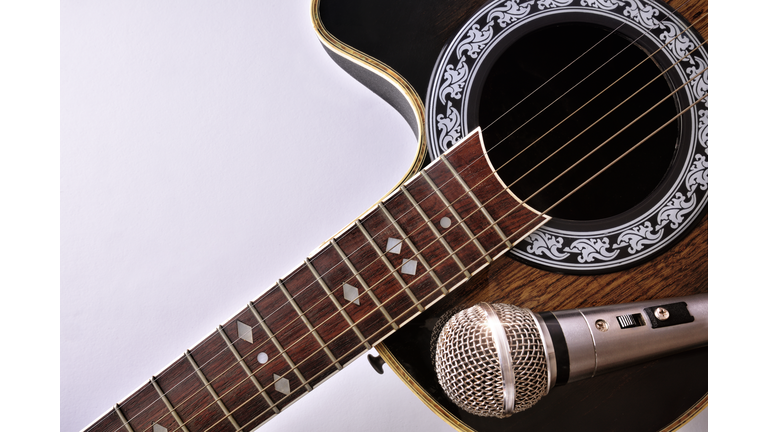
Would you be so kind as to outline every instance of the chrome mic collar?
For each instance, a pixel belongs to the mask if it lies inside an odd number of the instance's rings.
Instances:
[[[510,349],[506,332],[498,316],[491,305],[487,303],[481,303],[477,305],[485,312],[487,319],[487,324],[491,332],[493,338],[500,367],[503,386],[503,403],[505,413],[510,414],[514,412],[515,400],[515,382],[514,369],[510,353]]]

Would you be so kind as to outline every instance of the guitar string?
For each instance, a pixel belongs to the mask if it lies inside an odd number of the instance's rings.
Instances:
[[[545,213],[551,210],[591,181],[599,175],[604,172],[616,163],[664,128],[670,124],[698,103],[708,96],[708,91],[705,95],[701,96],[697,101],[682,112],[679,113],[669,120],[663,125],[658,128],[651,134],[633,146],[589,178],[559,200],[542,212]],[[575,163],[571,168],[580,162],[581,160]],[[709,68],[705,68],[701,73],[707,70]],[[596,149],[589,153],[591,154],[598,149]],[[588,154],[585,158],[589,156]]]
[[[596,68],[566,91],[562,93],[555,99],[495,144],[489,151],[497,147],[548,109],[585,81],[591,77],[598,71],[626,50],[634,45],[643,36],[640,35],[602,64]],[[684,34],[705,16],[701,16],[682,31],[676,36],[660,47],[653,53],[648,56],[642,61],[600,92],[571,114],[574,114],[593,100],[598,97],[627,75],[642,65],[646,60],[650,59],[673,41],[677,39],[680,35]],[[511,112],[514,108],[518,106],[530,97],[534,93],[531,93],[519,101],[511,108],[506,111],[484,128],[487,131],[492,125]],[[551,130],[512,157],[513,160],[549,133]],[[563,71],[562,70],[536,89],[537,90],[542,88]],[[568,116],[559,123],[551,128],[554,129],[571,116]],[[571,66],[575,61],[566,66]],[[601,42],[611,34],[604,38]]]
[[[606,169],[611,166],[626,155],[627,154],[636,148],[646,140],[643,140],[637,144],[632,148],[626,152],[625,153],[625,154],[621,156],[612,162],[611,163],[596,174],[585,182],[580,186],[575,189],[565,197],[563,198],[557,203],[546,210],[543,212],[545,213],[552,209],[556,205],[559,203],[568,196],[573,193],[577,190],[581,188],[582,186],[590,181]],[[652,133],[649,137],[652,136],[660,130],[663,129],[663,128],[685,112],[687,112],[690,107],[689,108],[681,112],[671,119],[663,126],[658,129]],[[359,322],[366,318],[368,316],[373,313],[380,308],[376,308],[374,309],[359,320]],[[442,262],[451,257],[452,254],[451,254],[440,262],[431,267],[433,269],[440,265]],[[321,346],[321,349],[316,351],[317,352],[319,352],[334,340],[337,338],[334,338],[326,343],[325,345]],[[511,213],[515,211],[520,205],[525,204],[523,203],[525,202],[521,203],[510,211],[509,213]],[[287,372],[289,372],[301,365],[304,362],[302,361],[293,368],[292,368]],[[458,248],[457,251],[470,243],[468,242],[466,242],[466,243]],[[300,341],[300,339],[290,346],[284,349],[286,350],[288,349]],[[438,287],[438,290],[445,286],[448,282],[447,282]],[[321,325],[326,322],[324,320],[323,322],[317,325],[317,327],[321,326]],[[424,273],[423,275],[419,277],[419,278],[427,276]],[[337,336],[338,337],[340,337],[345,332],[341,332],[343,333]],[[516,231],[516,233],[512,235],[513,238],[517,233]],[[574,166],[578,164],[580,162],[578,162],[574,164]],[[479,236],[479,235],[483,232],[479,233],[475,237]],[[679,88],[675,91],[679,91],[681,89]],[[487,227],[486,230],[491,228],[492,227]],[[330,366],[328,367],[333,366],[333,362]],[[254,370],[254,375],[257,371],[259,370],[255,371]],[[530,222],[528,224],[524,225],[524,227],[528,225]],[[454,278],[451,278],[451,280],[454,279],[455,277],[454,275]],[[316,353],[312,353],[313,356]],[[475,264],[473,263],[474,264],[470,264],[470,266]],[[266,366],[265,364],[262,368]],[[693,78],[692,79],[688,81],[690,82]],[[704,98],[702,96],[702,98],[700,100]],[[702,72],[699,73],[703,73],[703,70]],[[610,141],[610,137],[609,140],[607,141]],[[530,196],[529,198],[526,199],[530,199]],[[696,104],[698,102],[697,100]],[[459,274],[460,275],[456,275],[457,276],[461,275]],[[434,291],[437,292],[437,290]],[[415,306],[415,305],[413,306],[414,308]],[[411,308],[408,309],[412,309],[412,307]],[[368,341],[368,339],[365,340]],[[360,345],[359,343],[358,347]],[[519,229],[518,232],[520,231]],[[224,395],[219,395],[222,396]]]
[[[359,296],[358,297],[358,298],[364,295],[365,293],[365,292]],[[275,335],[278,335],[279,334],[279,330],[278,332],[275,332]],[[321,324],[322,326],[322,322],[320,325],[319,323],[316,327],[316,328],[320,326]],[[284,326],[281,330],[287,327],[287,326],[288,325]],[[362,272],[362,270],[358,272],[358,273]],[[215,333],[214,335],[211,335],[215,337]],[[285,348],[286,351],[288,348]],[[354,280],[354,276],[353,274],[353,278]],[[381,307],[377,308],[377,309],[381,309],[379,308]],[[561,199],[560,203],[562,201]],[[462,247],[458,248],[461,249],[461,248]],[[303,312],[306,313],[306,311]],[[265,343],[267,343],[266,340]],[[288,304],[283,304],[286,305]],[[371,288],[373,288],[372,286]],[[698,47],[697,46],[697,48],[698,48]],[[570,194],[569,193],[569,195],[570,195]],[[529,198],[530,198],[530,197],[529,196]],[[410,211],[410,210],[409,209],[409,211]],[[351,254],[350,253],[350,255],[351,255]],[[450,256],[449,255],[449,257],[450,257]],[[399,266],[398,265],[398,267],[399,267]],[[321,299],[321,301],[322,301],[322,300]],[[317,303],[316,302],[316,304],[317,304]],[[311,307],[310,308],[311,310]],[[298,320],[298,317],[297,318]],[[294,320],[295,322],[295,319]],[[361,321],[362,321],[362,320],[361,319]],[[396,320],[395,319],[395,321],[396,321]],[[289,322],[289,324],[290,324],[290,323]],[[263,345],[263,344],[262,343],[262,345]],[[225,350],[226,352],[226,349]],[[219,376],[220,376],[220,375],[219,374]],[[215,379],[215,378],[214,377],[214,379]],[[213,381],[213,380],[212,379],[212,381]],[[169,391],[170,391],[170,390],[169,389]]]
[[[610,37],[626,24],[625,22],[621,22],[621,23],[593,45],[570,62],[549,78],[508,109],[494,120],[485,126],[484,130],[490,129],[493,125],[512,111],[518,106],[549,83],[558,76]],[[642,34],[627,45],[627,47],[631,46],[639,40],[642,36]],[[610,59],[596,69],[599,69],[607,63]],[[616,55],[620,54],[624,50],[620,50]],[[687,0],[687,2],[692,0]]]
[[[583,53],[573,60],[527,95],[517,102],[494,120],[485,126],[484,130],[488,130],[493,125],[512,111],[531,96],[550,82],[588,53],[603,42],[626,24],[626,22],[622,22],[615,28]],[[708,14],[708,12],[701,16],[683,30],[680,34],[682,34],[690,30],[691,28]],[[623,49],[615,55],[621,54],[624,50],[632,46],[641,39],[643,35],[641,34],[633,40]],[[682,4],[673,10],[673,13],[678,11],[693,0],[685,0]],[[594,70],[598,70],[607,64],[613,57]],[[507,136],[498,143],[497,145],[505,140],[510,136]],[[668,18],[670,13],[665,13]],[[572,88],[564,92],[568,93]],[[581,81],[574,86],[581,84]],[[679,34],[674,38],[675,39],[680,35]],[[516,132],[514,130],[510,135]],[[591,75],[590,73],[585,79]]]
[[[556,150],[550,153],[540,162],[519,177],[507,186],[510,187],[532,172],[582,135],[610,114],[650,85],[657,79],[664,76],[670,69],[678,64],[684,59],[691,55],[706,43],[706,40],[696,47],[677,62],[666,70],[662,72],[617,105],[613,109],[596,120]],[[640,116],[645,115],[675,94],[686,85],[709,68],[705,68],[690,79],[684,84],[668,95],[659,101]],[[558,124],[521,151],[513,157],[518,156],[544,137],[558,126],[571,117],[594,99],[594,98],[589,101],[570,114]],[[569,168],[561,173],[539,189],[534,195],[550,185],[571,169]],[[579,160],[579,163],[602,147],[606,143],[603,143],[591,151]],[[611,137],[612,138],[625,130],[630,124],[621,129],[621,130]],[[511,160],[502,165],[494,172],[498,172],[500,168],[508,164]],[[602,94],[605,90],[602,90],[598,95]]]
[[[365,293],[364,291],[364,293],[358,296],[358,298],[364,295]],[[278,332],[275,332],[275,335],[278,335],[280,331],[276,331]],[[289,326],[287,325],[285,326],[280,330],[287,328],[285,327]],[[288,303],[286,303],[282,306],[288,305]],[[374,309],[376,310],[381,309],[379,308],[381,307]],[[214,337],[215,337],[215,333],[211,336]],[[363,271],[361,270],[362,271],[358,271],[358,274]],[[320,327],[318,326],[322,324],[322,323],[320,324],[315,328]],[[288,348],[285,348],[286,351]],[[354,280],[354,276],[353,274],[353,278]],[[269,343],[267,342],[265,341],[265,343]],[[306,311],[303,312],[306,313]],[[226,351],[226,350],[227,349],[223,350]],[[213,381],[212,379],[211,383]],[[373,288],[372,286],[371,289]],[[395,321],[397,320],[392,320]],[[508,110],[507,112],[509,112]],[[679,36],[679,35],[678,34],[678,36]],[[430,195],[431,195],[431,194],[430,193]],[[562,200],[561,199],[561,201],[562,201]],[[410,211],[410,210],[409,209],[409,211]],[[460,249],[460,248],[459,247],[459,249]],[[351,257],[351,254],[350,255]],[[399,267],[399,266],[398,265],[398,267]],[[322,301],[322,300],[321,299],[321,301]],[[318,301],[318,303],[319,303],[319,302]],[[316,304],[317,304],[317,303],[316,302]],[[310,308],[311,310],[311,307]],[[271,315],[271,314],[270,313],[270,315]],[[298,317],[297,318],[298,320]],[[266,319],[266,318],[265,317],[265,319]],[[295,322],[295,319],[294,320]],[[361,319],[361,321],[362,321],[362,320]],[[293,321],[292,320],[292,322],[293,322]],[[289,322],[289,324],[290,324],[290,323]],[[263,345],[263,344],[262,343],[262,345]],[[219,376],[220,376],[220,375],[219,374]],[[214,377],[214,379],[215,379],[215,378]],[[170,391],[170,390],[169,389],[169,391]]]
[[[708,93],[707,93],[699,98],[699,99],[676,115],[632,147],[623,154],[617,158],[607,166],[594,175],[589,179],[584,182],[571,192],[572,193],[584,186],[610,166],[617,162],[632,151],[638,147],[654,135],[679,117],[687,112],[706,97],[707,97]],[[266,391],[266,387],[264,390],[260,391],[230,411],[232,413],[239,409],[244,407],[246,404]],[[274,404],[276,405],[284,401],[289,397],[299,391],[304,390],[304,386],[297,386],[296,388],[284,396]],[[309,378],[308,382],[313,380],[319,377],[335,365],[331,362],[330,364],[316,373],[313,377]],[[451,282],[457,277],[463,275],[460,273],[432,291],[431,295],[440,292],[440,289]],[[246,424],[241,426],[241,428],[245,428],[250,423],[258,419],[262,415],[271,411],[271,407],[260,413]],[[360,342],[353,347],[352,350],[363,347],[365,342],[369,342],[377,335],[373,335],[364,342]],[[417,306],[415,305],[411,306],[394,319],[398,319],[409,313]],[[345,333],[344,331],[333,339],[327,342],[322,346],[320,350],[315,351],[312,355],[316,354],[333,341]],[[469,265],[471,266],[484,260],[485,256],[490,256],[491,252],[488,252]],[[310,359],[308,356],[306,359],[295,365],[295,367],[289,369],[286,373],[289,373],[297,368],[306,361]],[[354,355],[355,351],[350,351],[338,357],[338,361],[346,357]],[[519,229],[508,238],[514,237],[519,232],[524,230],[530,222]],[[205,431],[209,430],[227,417],[223,417],[215,423],[209,426]],[[452,290],[456,288],[468,279],[466,279],[452,287]],[[559,202],[547,208],[547,212],[559,203]],[[366,315],[367,316],[376,311],[376,308]],[[440,297],[432,302],[436,302],[444,297]],[[484,231],[490,229],[490,226],[483,230]],[[427,277],[424,273],[421,277]],[[329,375],[328,377],[324,377],[323,380],[331,376]],[[514,211],[512,209],[508,214]],[[382,340],[387,337],[385,335]],[[536,219],[535,217],[531,222]],[[435,267],[440,264],[438,263]],[[563,198],[564,200],[567,196]],[[390,333],[394,331],[393,329]],[[179,430],[179,428],[174,430]]]
[[[522,154],[558,127],[571,118],[582,109],[592,102],[611,88],[621,80],[634,71],[668,45],[675,40],[686,31],[691,28],[693,23],[689,27],[645,58],[639,63],[594,96],[559,122],[546,132],[516,154],[496,170],[497,172],[503,167]],[[488,151],[489,152],[501,145],[506,140],[544,112],[567,94],[595,73],[599,69],[608,63],[608,61],[584,78],[530,118],[491,147]],[[610,114],[624,103],[648,86],[657,79],[663,76],[684,59],[691,55],[707,42],[704,41],[693,49],[687,54],[659,74],[645,85],[604,115],[606,116]],[[540,165],[562,149],[561,148],[550,154],[547,158],[540,162]],[[575,139],[590,128],[588,127],[572,139]],[[609,60],[613,59],[628,47],[626,47]],[[594,122],[596,123],[604,118],[602,117]],[[569,140],[563,147],[571,142]],[[704,19],[705,15],[698,19]],[[507,115],[508,111],[502,115]]]

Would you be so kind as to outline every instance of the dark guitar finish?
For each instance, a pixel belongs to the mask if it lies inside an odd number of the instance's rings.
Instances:
[[[414,88],[423,100],[426,96],[429,78],[437,57],[445,44],[473,12],[488,0],[431,0],[411,2],[401,0],[387,1],[322,0],[319,5],[322,22],[332,34],[353,47],[383,62],[402,75]]]
[[[344,0],[321,0],[318,7],[320,19],[327,30],[339,40],[364,54],[382,62],[401,75],[410,83],[423,101],[426,97],[430,75],[443,46],[451,39],[462,24],[480,7],[488,0],[423,0],[416,2],[405,0],[372,0],[366,1]],[[699,0],[676,0],[667,2],[691,23],[707,12],[707,2]],[[708,38],[708,19],[704,19],[694,26],[704,38]]]
[[[499,259],[469,282],[397,332],[377,347],[392,368],[435,412],[458,429],[493,430],[673,430],[707,404],[707,348],[670,357],[555,389],[533,409],[504,420],[479,418],[462,412],[446,398],[437,384],[429,359],[429,339],[435,321],[446,311],[458,305],[470,305],[480,301],[510,303],[537,311],[585,307],[707,292],[707,219],[706,214],[691,233],[660,257],[628,270],[600,275],[578,276],[558,274],[530,267],[506,257]],[[321,0],[318,14],[328,32],[345,44],[379,61],[398,73],[411,85],[421,101],[425,99],[431,72],[442,48],[458,29],[485,1],[387,1]],[[397,93],[336,53],[330,53],[340,65],[395,106],[411,124],[418,136],[418,116],[405,106]],[[707,1],[669,1],[691,23],[704,15],[694,26],[704,39],[708,38]]]

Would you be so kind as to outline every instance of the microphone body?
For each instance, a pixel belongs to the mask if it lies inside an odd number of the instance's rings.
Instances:
[[[594,376],[601,373],[686,350],[706,346],[708,341],[708,294],[598,307],[536,313],[512,305],[494,304],[481,304],[455,314],[442,328],[436,342],[434,360],[438,380],[448,396],[459,406],[472,413],[484,416],[504,417],[531,407],[554,386]]]
[[[554,355],[555,384],[561,384],[595,376],[601,373],[671,354],[708,345],[708,297],[706,293],[692,296],[597,307],[567,310],[534,314],[537,318],[547,345],[551,346]]]

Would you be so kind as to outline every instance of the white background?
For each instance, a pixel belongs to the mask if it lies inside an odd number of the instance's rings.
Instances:
[[[328,58],[311,30],[308,0],[211,2],[173,1],[66,1],[61,6],[61,269],[60,386],[61,431],[79,431],[193,345],[299,263],[314,248],[374,203],[399,179],[413,155],[416,139],[396,112],[347,75]],[[260,430],[306,430],[431,431],[450,430],[388,371],[379,377],[362,358]],[[51,334],[39,328],[42,317],[30,315],[34,331],[27,342],[44,344]]]

